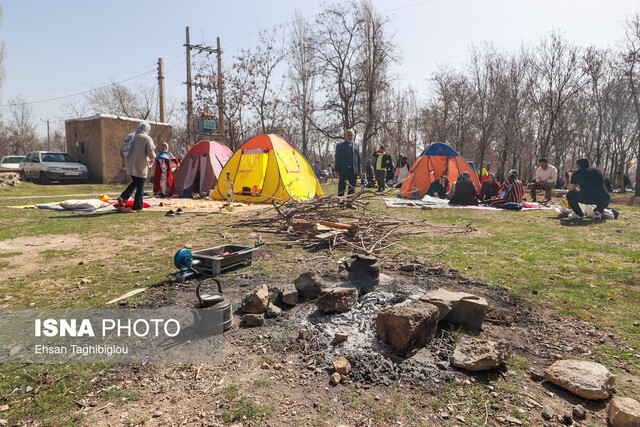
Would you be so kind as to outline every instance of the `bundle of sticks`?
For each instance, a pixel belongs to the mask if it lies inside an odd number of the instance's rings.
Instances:
[[[363,191],[340,197],[334,195],[302,202],[287,200],[238,223],[238,225],[254,227],[254,232],[274,234],[283,237],[283,240],[268,242],[272,244],[299,245],[306,249],[314,249],[327,248],[331,251],[339,246],[354,252],[380,256],[384,250],[398,244],[386,242],[393,236],[404,236],[438,230],[448,233],[466,233],[475,230],[470,223],[465,225],[456,224],[449,226],[434,225],[423,220],[401,219],[368,209],[369,204],[376,195],[373,191]]]

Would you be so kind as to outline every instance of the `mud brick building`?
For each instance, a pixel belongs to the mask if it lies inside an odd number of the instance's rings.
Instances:
[[[125,172],[121,167],[122,161],[119,152],[125,138],[129,133],[136,131],[142,120],[101,114],[84,118],[65,120],[66,140],[66,151],[76,159],[87,166],[89,170],[89,181],[93,183],[108,184],[120,184],[128,182]],[[151,126],[150,135],[158,148],[162,142],[167,142],[171,147],[172,129],[171,125],[165,123],[149,122]]]

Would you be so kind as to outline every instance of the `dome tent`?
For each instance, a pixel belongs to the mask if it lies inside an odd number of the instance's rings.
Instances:
[[[480,187],[477,174],[471,167],[453,148],[446,144],[442,143],[434,143],[427,147],[423,152],[415,161],[401,187],[400,196],[408,198],[422,198],[428,190],[431,183],[442,176],[446,174],[450,183],[455,182],[463,171],[469,172],[471,180],[478,192]]]
[[[281,137],[273,134],[261,134],[252,137],[243,143],[228,161],[221,173],[222,178],[212,193],[212,198],[222,200],[227,199],[227,189],[226,174],[229,173],[229,178],[233,181],[234,189],[234,201],[267,202],[285,200],[291,198],[300,201],[311,199],[317,196],[323,196],[322,189],[310,164],[294,147]]]
[[[229,148],[218,142],[212,141],[201,141],[190,149],[184,157],[180,165],[174,173],[174,192],[179,195],[183,194],[184,190],[190,188],[197,193],[203,192],[207,193],[217,185],[220,173],[227,162],[233,154]],[[197,179],[199,183],[198,188],[194,188]]]

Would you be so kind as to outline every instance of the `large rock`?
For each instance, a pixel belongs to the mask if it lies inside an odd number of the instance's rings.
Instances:
[[[341,356],[337,356],[332,359],[332,363],[335,371],[340,374],[343,375],[347,375],[351,369],[351,366],[349,362],[345,357]]]
[[[463,292],[453,292],[441,288],[439,289],[430,291],[420,298],[420,300],[437,306],[440,314],[440,320],[444,320],[448,322],[465,326],[474,329],[480,329],[486,316],[488,304],[484,298],[471,294]]]
[[[298,293],[294,285],[286,285],[281,292],[281,299],[283,303],[291,306],[295,306],[298,301]]]
[[[266,285],[263,285],[258,288],[247,295],[245,297],[242,302],[241,306],[241,310],[245,313],[253,313],[260,314],[266,312],[269,304],[269,298],[268,289]]]
[[[336,287],[334,288],[326,289],[322,291],[316,301],[316,306],[323,312],[327,314],[342,313],[349,311],[357,303],[358,297],[358,291],[356,288]]]
[[[471,371],[479,371],[497,368],[511,356],[511,350],[510,345],[506,340],[494,341],[485,340],[467,336],[463,336],[457,344],[451,359],[451,364],[456,367]]]
[[[298,278],[293,281],[299,297],[310,299],[317,299],[322,290],[330,286],[321,278],[317,272],[307,272],[300,275]]]
[[[617,396],[610,400],[608,411],[608,416],[611,427],[640,427],[640,403],[632,398],[618,397]]]
[[[263,326],[265,322],[263,314],[246,314],[244,317],[245,325],[248,326]]]
[[[376,331],[382,340],[390,345],[399,356],[408,357],[414,354],[426,344],[435,334],[437,328],[438,318],[438,308],[434,305],[422,303],[417,303],[407,306],[394,306],[380,311],[376,319]]]
[[[607,399],[611,388],[615,383],[615,376],[604,366],[598,363],[585,361],[569,360],[559,360],[554,363],[544,371],[544,378],[549,381],[583,398],[594,400]]]

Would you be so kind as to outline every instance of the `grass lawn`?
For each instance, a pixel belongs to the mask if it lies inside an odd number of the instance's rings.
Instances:
[[[494,286],[506,287],[532,305],[552,313],[583,318],[622,337],[628,346],[640,353],[640,322],[640,208],[631,195],[617,195],[612,204],[622,212],[618,220],[600,221],[559,219],[552,210],[522,212],[457,209],[438,209],[430,210],[386,208],[379,197],[368,208],[397,218],[422,219],[436,225],[471,224],[476,231],[463,234],[449,234],[437,231],[395,238],[393,251],[419,256],[428,256],[447,250],[428,261],[459,270],[466,276]],[[133,215],[76,213],[8,208],[12,206],[90,197],[76,194],[118,194],[125,186],[77,185],[40,185],[25,183],[15,189],[0,189],[0,308],[47,307],[94,307],[135,288],[163,283],[175,269],[171,259],[180,244],[201,248],[215,245],[221,232],[233,243],[251,245],[258,236],[248,228],[234,226],[249,213],[187,215],[166,218],[163,212],[148,211]],[[57,387],[61,382],[76,393],[103,368],[89,364],[75,370],[65,366],[5,365],[0,374],[0,394],[11,408],[0,415],[11,423],[20,421],[27,415],[49,424],[70,424],[80,421],[64,415],[73,407],[73,396]],[[262,235],[274,256],[269,262],[255,262],[253,271],[272,276],[292,278],[315,266],[292,261],[307,256],[301,248],[268,245],[273,236]],[[28,384],[40,391],[32,400],[11,391]],[[335,194],[336,185],[325,185],[325,194]],[[140,294],[132,300],[143,302],[146,294]],[[633,359],[636,372],[640,370],[640,361]],[[52,382],[58,376],[67,380]],[[61,392],[65,397],[53,398]],[[347,255],[338,251],[337,257]]]

